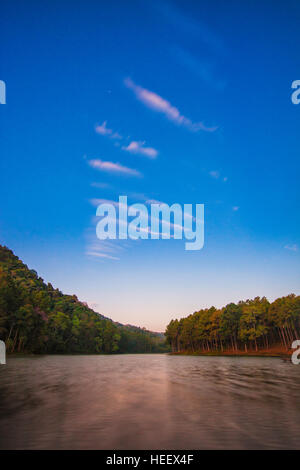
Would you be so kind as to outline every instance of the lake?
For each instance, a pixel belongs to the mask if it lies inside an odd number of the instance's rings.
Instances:
[[[0,364],[0,449],[229,449],[300,449],[300,367],[278,358],[172,356],[160,354],[153,355],[71,356],[9,357],[6,366]]]

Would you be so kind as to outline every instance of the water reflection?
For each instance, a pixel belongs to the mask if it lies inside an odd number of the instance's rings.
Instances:
[[[0,368],[0,448],[13,449],[156,449],[214,449],[235,448],[244,449],[299,448],[300,418],[300,367],[275,358],[198,357],[157,355],[122,355],[116,356],[55,356],[8,358],[7,365]]]

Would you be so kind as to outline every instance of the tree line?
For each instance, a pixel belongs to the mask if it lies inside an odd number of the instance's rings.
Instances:
[[[59,289],[55,289],[50,283],[46,284],[42,278],[34,270],[30,270],[11,250],[0,245],[0,339],[6,342],[7,353],[16,353],[16,352],[57,354],[64,353],[100,353],[104,354],[119,353],[151,353],[168,351],[164,335],[133,326],[119,324],[106,317],[95,312],[84,303],[79,301],[75,295],[65,295]]]
[[[168,324],[165,334],[167,341],[171,346],[173,352],[232,352],[242,351],[247,352],[251,351],[268,350],[275,347],[288,350],[294,340],[300,338],[300,296],[291,294],[284,297],[278,298],[271,303],[264,297],[257,297],[251,300],[241,301],[237,303],[231,303],[220,309],[213,307],[197,311],[185,318],[173,320]]]

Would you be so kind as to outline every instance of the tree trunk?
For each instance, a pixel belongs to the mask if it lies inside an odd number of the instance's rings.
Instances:
[[[16,332],[13,343],[12,350],[12,354],[14,351],[17,339],[18,331],[17,329]]]

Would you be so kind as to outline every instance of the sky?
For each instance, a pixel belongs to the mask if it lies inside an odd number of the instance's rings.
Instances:
[[[0,3],[0,79],[6,82],[6,104],[0,107],[0,243],[9,247],[31,268],[65,293],[75,294],[97,311],[119,322],[162,331],[172,318],[184,317],[199,309],[263,295],[271,300],[290,293],[300,294],[299,181],[299,148],[300,106],[291,103],[292,82],[300,78],[300,1],[190,1],[95,0],[25,1],[7,0]],[[114,240],[102,242],[96,238],[96,205],[101,200],[118,201],[119,195],[128,195],[128,203],[156,201],[184,204],[205,204],[205,244],[201,251],[186,251],[181,240]]]

